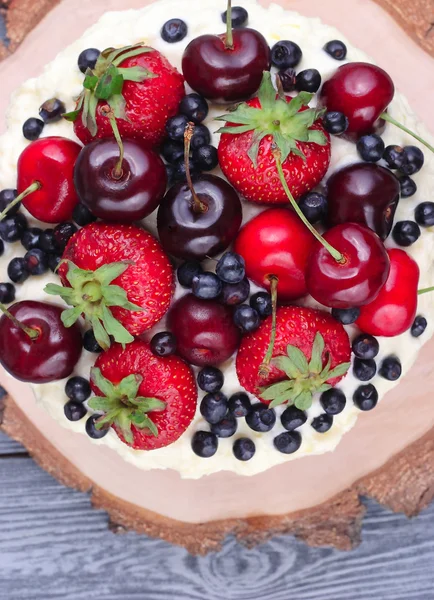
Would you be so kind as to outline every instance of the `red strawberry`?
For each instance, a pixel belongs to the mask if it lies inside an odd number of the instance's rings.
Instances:
[[[306,106],[313,96],[303,91],[294,98],[281,99],[276,97],[276,93],[271,82],[271,75],[266,71],[258,96],[249,101],[238,106],[237,110],[219,118],[227,122],[226,126],[219,130],[222,134],[218,150],[221,169],[231,184],[249,201],[270,204],[288,204],[288,198],[282,185],[276,166],[275,149],[280,150],[283,172],[291,193],[296,200],[319,184],[325,175],[329,166],[331,153],[330,138],[319,119],[323,110],[310,109]]]
[[[137,450],[151,450],[169,445],[177,440],[185,431],[195,415],[197,399],[197,389],[194,375],[191,369],[183,360],[176,356],[160,357],[153,355],[148,344],[138,339],[125,348],[115,343],[110,349],[99,356],[91,373],[91,383],[94,393],[98,396],[89,400],[89,406],[96,411],[104,413],[104,416],[96,421],[97,428],[112,426],[121,440]]]
[[[63,255],[64,262],[60,265],[58,272],[65,287],[49,284],[46,288],[47,293],[60,296],[73,307],[63,313],[62,320],[67,327],[71,325],[83,314],[93,327],[96,338],[104,349],[110,346],[109,334],[118,342],[125,344],[133,341],[133,336],[138,336],[158,322],[168,310],[173,292],[173,269],[169,260],[156,239],[148,232],[135,226],[107,224],[99,222],[83,227],[70,239]]]
[[[85,145],[96,138],[112,137],[113,133],[109,119],[100,110],[108,104],[113,110],[121,136],[144,140],[149,148],[159,146],[165,135],[165,125],[168,119],[177,113],[178,106],[185,93],[184,78],[161,53],[153,49],[140,45],[115,50],[111,48],[104,51],[100,56],[93,71],[87,70],[83,92],[79,98],[76,111],[69,113],[66,117],[74,121],[74,132]]]
[[[256,332],[250,334],[243,338],[237,355],[236,366],[239,382],[249,392],[257,396],[264,402],[271,402],[272,406],[287,402],[294,404],[303,411],[311,406],[313,393],[325,391],[336,385],[348,370],[350,365],[351,350],[348,336],[343,326],[327,312],[301,307],[291,306],[278,308],[276,315],[276,336],[273,347],[270,343],[272,328],[272,317],[267,318]],[[266,358],[267,350],[271,347],[272,353]]]

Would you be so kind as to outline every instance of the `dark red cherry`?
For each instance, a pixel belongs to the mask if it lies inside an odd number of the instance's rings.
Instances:
[[[306,275],[306,282],[308,290],[314,299],[326,306],[333,308],[351,308],[365,305],[371,302],[378,296],[388,277],[390,268],[390,261],[386,249],[378,236],[371,230],[364,226],[354,223],[345,223],[334,227],[325,233],[323,237],[333,248],[342,254],[343,258],[342,262],[337,261],[324,246],[317,242],[315,247],[308,260]]]
[[[207,256],[213,256],[225,250],[235,238],[240,227],[242,219],[242,210],[240,200],[235,190],[222,178],[208,174],[204,174],[193,179],[193,183],[196,200],[186,183],[178,183],[169,189],[159,208],[157,222],[159,237],[164,249],[171,255],[184,259],[196,259],[201,260]]]
[[[63,325],[61,318],[63,308],[42,302],[32,301],[21,301],[7,308],[15,321],[11,320],[5,313],[0,319],[0,364],[14,377],[22,381],[41,384],[65,378],[71,374],[80,357],[82,349],[82,340],[79,326],[76,324],[68,328]],[[29,331],[24,331],[17,321]]]
[[[117,166],[119,159],[119,147],[115,139],[101,139],[87,145],[81,150],[76,163],[74,173],[74,180],[78,195],[81,201],[95,216],[110,222],[129,223],[143,219],[156,209],[164,195],[166,189],[167,179],[165,167],[160,157],[152,151],[146,148],[140,140],[123,139],[124,154],[121,170],[117,172]]]
[[[200,299],[191,294],[187,294],[175,303],[169,314],[168,320],[170,329],[177,339],[177,352],[190,363],[198,366],[217,365],[228,359],[236,350],[240,341],[240,332],[233,322],[233,313],[232,309],[215,301],[205,300]]]
[[[328,181],[328,221],[330,226],[348,222],[355,222],[368,226],[383,240],[387,238],[391,230],[396,209],[399,201],[400,191],[399,180],[388,170],[375,164],[359,163],[344,168],[334,173]]]

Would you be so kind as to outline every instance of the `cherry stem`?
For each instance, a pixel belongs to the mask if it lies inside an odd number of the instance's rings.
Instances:
[[[272,310],[272,316],[271,333],[269,345],[266,354],[262,363],[259,369],[259,376],[262,378],[266,378],[269,373],[269,367],[273,354],[276,337],[277,309],[277,299],[278,277],[274,275],[270,275],[268,278],[270,283],[271,288]]]
[[[422,295],[426,293],[428,293],[434,291],[434,287],[427,287],[429,288],[424,288],[417,291],[418,295]]]
[[[289,188],[284,175],[281,159],[281,153],[278,148],[274,148],[272,152],[275,159],[280,180],[287,196],[294,210],[305,225],[316,238],[326,249],[336,261],[342,264],[345,263],[345,258],[339,251],[332,247],[308,221],[290,192]]]
[[[191,176],[190,165],[190,156],[191,140],[193,136],[195,127],[194,123],[190,122],[186,126],[184,134],[184,159],[185,163],[186,175],[187,184],[189,188],[192,195],[193,201],[193,208],[194,212],[198,213],[202,213],[206,212],[208,207],[201,201],[194,189],[194,188]]]
[[[123,172],[122,168],[124,157],[124,147],[123,143],[116,120],[115,116],[112,109],[103,108],[101,112],[109,119],[113,132],[114,136],[119,148],[119,158],[114,169],[112,173],[115,179],[121,179]]]
[[[397,121],[386,112],[383,112],[380,117],[389,123],[394,125],[414,138],[422,144],[432,152],[434,153],[434,147],[425,140],[415,133]]]
[[[35,340],[40,336],[39,331],[26,326],[13,316],[1,302],[0,305],[0,311],[8,318],[12,321],[14,325],[21,329],[23,331],[29,336],[31,340]]]
[[[7,206],[0,214],[0,221],[2,221],[7,215],[10,209],[18,204],[26,197],[37,190],[41,189],[42,185],[40,182],[36,181],[20,194],[10,203]]]
[[[227,23],[227,28],[225,46],[227,50],[233,50],[234,48],[233,38],[232,21],[232,9],[231,0],[228,0],[227,15],[226,19]]]

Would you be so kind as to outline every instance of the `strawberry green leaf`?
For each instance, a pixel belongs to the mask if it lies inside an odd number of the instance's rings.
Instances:
[[[339,365],[333,369],[328,373],[328,379],[331,379],[342,376],[348,371],[351,365],[351,363],[347,362],[349,363],[343,363]]]
[[[120,393],[125,396],[129,398],[136,398],[141,384],[143,380],[142,376],[133,374],[126,377],[119,383],[118,388]]]
[[[137,67],[122,68],[118,68],[118,73],[123,76],[124,81],[142,82],[148,79],[158,77],[144,67],[136,66]]]
[[[101,309],[102,321],[105,329],[108,334],[113,336],[115,341],[118,343],[125,344],[131,343],[135,339],[123,326],[120,322],[115,319],[110,309],[106,307],[104,303],[101,303]]]
[[[124,81],[123,76],[119,72],[117,68],[112,64],[108,68],[104,74],[99,80],[94,91],[95,97],[99,100],[108,100],[111,96],[121,94]]]
[[[121,262],[105,264],[93,272],[93,276],[103,287],[109,284],[118,277],[125,272],[131,263],[125,261],[121,261]]]
[[[126,102],[124,98],[120,93],[111,97],[108,101],[109,105],[113,111],[115,118],[129,121],[129,120],[126,114]]]
[[[323,337],[318,331],[315,336],[314,343],[312,348],[312,352],[311,359],[309,363],[309,370],[313,373],[320,373],[323,367],[322,364],[322,358],[324,350],[325,344]]]
[[[166,407],[166,403],[155,398],[137,397],[135,401],[136,405],[144,412],[159,411],[157,412],[163,411]]]
[[[125,411],[120,410],[118,414],[115,421],[116,425],[121,429],[122,434],[124,438],[127,443],[132,444],[134,438],[131,429],[131,418],[129,414]]]
[[[90,320],[92,327],[94,332],[95,338],[99,345],[105,350],[109,348],[111,344],[110,338],[108,334],[104,328],[99,318],[93,315]]]
[[[308,371],[308,363],[306,358],[302,351],[298,347],[291,345],[287,345],[287,352],[288,356],[300,372],[304,373]]]
[[[91,380],[106,397],[109,398],[115,394],[115,387],[112,382],[104,377],[100,369],[94,366],[91,370]]]
[[[304,391],[299,394],[299,396],[294,399],[294,404],[299,410],[303,410],[303,411],[307,410],[311,407],[313,399],[313,397],[312,392],[308,391]]]
[[[273,364],[277,365],[277,368],[285,372],[289,379],[296,379],[301,376],[302,372],[289,357],[280,356],[273,360]]]
[[[293,389],[293,384],[290,380],[285,380],[285,381],[274,384],[265,389],[261,391],[261,397],[265,400],[272,400],[276,397]]]
[[[78,118],[80,114],[81,111],[79,107],[78,109],[63,114],[62,117],[67,121],[71,122],[75,122]]]
[[[87,73],[83,83],[83,87],[88,90],[93,91],[95,88],[98,82],[98,77],[92,74],[92,71],[89,70],[88,75]]]
[[[74,308],[68,309],[62,312],[61,317],[62,322],[66,328],[73,326],[80,317],[82,313],[82,309],[80,305]]]
[[[106,413],[111,409],[112,403],[108,398],[100,397],[92,397],[88,402],[88,407],[98,412],[102,412]]]
[[[73,297],[74,295],[74,290],[70,288],[66,288],[55,284],[50,283],[45,286],[44,291],[46,293],[50,295],[59,295],[66,300]]]
[[[119,286],[112,285],[101,288],[102,294],[105,301],[106,306],[118,306],[129,310],[138,311],[142,311],[143,308],[128,301],[127,295],[125,290]]]
[[[273,110],[274,105],[276,101],[276,91],[273,86],[272,81],[271,72],[264,72],[262,81],[258,92],[258,96],[263,110],[268,111]]]
[[[125,47],[114,51],[112,55],[108,57],[108,60],[112,62],[116,66],[117,66],[127,59],[146,53],[152,52],[153,50],[152,48],[144,46],[142,44],[138,44],[135,46]]]

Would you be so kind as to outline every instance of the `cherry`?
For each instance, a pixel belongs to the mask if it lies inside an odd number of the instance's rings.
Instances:
[[[261,83],[264,71],[268,71],[271,63],[270,50],[266,40],[262,34],[255,30],[246,28],[232,30],[231,1],[229,0],[227,16],[227,33],[219,35],[203,35],[193,39],[184,51],[182,62],[182,70],[187,83],[197,92],[203,96],[217,102],[236,102],[248,99],[258,90]]]
[[[412,326],[416,315],[418,294],[419,268],[416,262],[404,251],[400,249],[389,249],[388,253],[390,261],[390,273],[384,286],[375,300],[369,304],[361,308],[361,312],[356,324],[363,332],[376,336],[383,336],[390,337],[402,334]]]
[[[377,297],[389,274],[390,264],[387,252],[379,237],[371,230],[356,223],[346,223],[335,226],[324,234],[323,239],[341,254],[341,259],[336,260],[323,245],[317,244],[310,256],[308,261],[306,275],[306,282],[308,290],[314,299],[326,306],[333,308],[351,308],[365,305],[371,302]]]
[[[177,340],[177,352],[190,363],[198,366],[217,365],[228,359],[236,350],[240,341],[240,332],[233,322],[233,313],[232,309],[215,301],[198,299],[192,294],[187,294],[177,301],[171,309],[168,319],[169,326]]]
[[[294,212],[285,208],[272,208],[261,213],[248,222],[241,230],[235,242],[235,251],[244,258],[246,265],[246,276],[260,287],[270,289],[272,276],[278,278],[278,294],[280,300],[294,300],[308,294],[305,279],[305,272],[309,255],[313,248],[315,240]]]
[[[377,233],[383,240],[387,238],[391,230],[396,209],[399,201],[400,191],[399,181],[389,170],[374,164],[357,163],[344,168],[331,176],[328,182],[328,221],[331,226],[347,222],[359,223],[367,226]]]
[[[69,328],[64,327],[61,318],[63,308],[46,303],[33,301],[22,301],[14,304],[7,310],[0,304],[0,309],[4,313],[0,320],[0,363],[12,376],[22,381],[41,384],[65,378],[71,374],[80,357],[82,349],[82,340],[79,326],[76,324]]]

